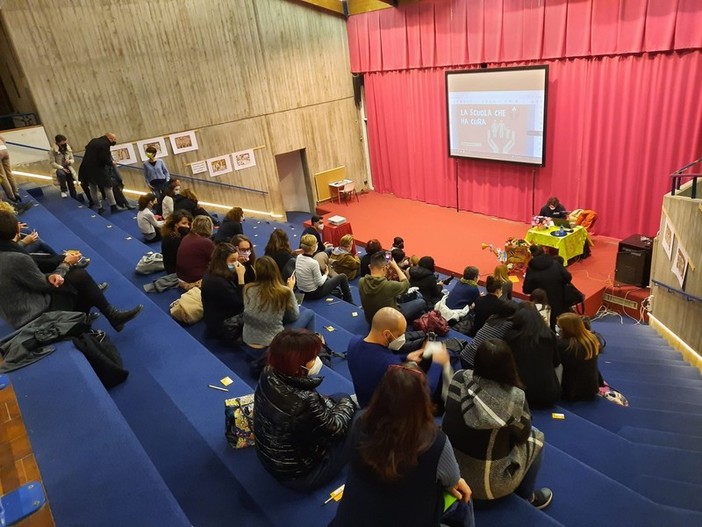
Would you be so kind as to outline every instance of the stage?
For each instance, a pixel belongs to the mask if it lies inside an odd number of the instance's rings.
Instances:
[[[327,201],[319,204],[316,210],[325,216],[336,215],[344,216],[351,223],[355,240],[362,246],[371,238],[378,238],[385,248],[391,247],[394,236],[402,236],[405,241],[405,250],[408,255],[433,256],[438,269],[442,272],[460,276],[467,265],[474,265],[480,269],[481,283],[491,274],[498,263],[496,256],[487,249],[482,249],[482,244],[491,244],[496,247],[503,247],[507,238],[524,238],[529,228],[529,224],[432,205],[396,197],[390,194],[368,193],[359,194],[359,201],[339,204]],[[593,235],[594,244],[590,258],[574,261],[567,268],[573,277],[573,282],[586,296],[586,312],[592,316],[602,304],[605,288],[611,290],[614,285],[615,266],[619,239]],[[519,282],[514,284],[514,293],[523,298],[521,291],[523,276],[515,275]],[[494,207],[499,210],[499,202]]]

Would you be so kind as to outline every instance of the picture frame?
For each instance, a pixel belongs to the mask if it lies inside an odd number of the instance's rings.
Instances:
[[[672,251],[675,240],[675,232],[670,218],[666,214],[665,219],[663,234],[661,240],[661,244],[670,261],[672,255]]]
[[[208,165],[206,161],[197,161],[189,164],[193,175],[206,172],[208,171]]]
[[[146,155],[146,149],[150,146],[154,146],[157,150],[156,159],[167,157],[168,155],[165,138],[163,137],[157,137],[148,139],[137,141],[137,149],[139,153],[141,161],[145,162],[149,159]]]
[[[225,155],[207,159],[207,164],[210,176],[211,177],[217,177],[229,173],[233,171],[231,158],[229,155]]]
[[[689,265],[689,257],[683,247],[682,248],[678,242],[678,244],[672,264],[672,271],[678,280],[680,288],[684,290],[684,285],[687,269]]]
[[[136,154],[133,143],[125,143],[113,146],[110,149],[114,161],[119,164],[126,165],[131,165],[136,164],[138,160]]]
[[[195,131],[186,131],[170,135],[169,138],[172,150],[174,154],[179,154],[193,151],[197,151],[199,147],[196,136]]]
[[[241,170],[255,166],[256,164],[255,154],[253,149],[249,149],[247,150],[241,151],[231,154],[232,157],[234,170]]]

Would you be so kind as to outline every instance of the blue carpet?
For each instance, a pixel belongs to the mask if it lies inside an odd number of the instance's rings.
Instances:
[[[134,526],[173,525],[191,525],[188,520],[129,426],[81,353],[69,342],[57,343],[57,351],[37,363],[9,374],[19,401],[23,417],[42,476],[56,525],[76,526],[80,525],[101,526],[128,525]]]

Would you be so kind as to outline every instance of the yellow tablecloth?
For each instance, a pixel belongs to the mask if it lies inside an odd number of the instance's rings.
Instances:
[[[533,228],[528,230],[525,240],[531,243],[556,248],[559,254],[564,260],[564,264],[567,265],[569,259],[573,258],[582,254],[584,245],[587,238],[587,232],[582,226],[575,226],[572,233],[570,233],[564,237],[551,236],[551,232],[559,231],[559,227],[553,227],[543,230]]]

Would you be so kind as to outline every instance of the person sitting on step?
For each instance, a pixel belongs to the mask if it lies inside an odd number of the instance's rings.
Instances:
[[[228,340],[228,336],[225,333],[225,321],[243,312],[244,306],[242,295],[244,280],[245,267],[239,262],[236,247],[229,243],[219,243],[215,247],[207,272],[204,276],[201,284],[203,311],[203,316],[208,336]]]
[[[354,243],[353,235],[347,234],[342,237],[339,241],[339,246],[333,249],[329,260],[329,264],[336,274],[345,274],[350,282],[357,276],[360,266],[360,258],[352,254]]]
[[[242,223],[244,219],[244,210],[240,207],[232,207],[227,213],[224,218],[220,227],[215,235],[215,242],[230,242],[235,235],[244,235]]]
[[[330,278],[328,273],[322,273],[319,262],[314,257],[317,251],[318,245],[317,238],[311,234],[304,234],[301,239],[300,246],[304,252],[296,258],[295,272],[298,289],[310,299],[319,299],[331,294],[337,287],[341,288],[343,300],[353,304],[353,300],[346,275],[342,274]]]
[[[534,489],[543,456],[544,434],[531,425],[531,416],[525,393],[509,346],[504,341],[495,339],[483,342],[476,352],[474,370],[467,369],[458,371],[449,385],[442,428],[450,440],[463,476],[473,492],[473,497],[478,500],[494,500],[515,493],[539,509],[547,507],[552,502],[553,494],[549,488]]]
[[[68,143],[66,136],[60,134],[55,136],[55,143],[49,151],[49,158],[52,168],[54,168],[60,188],[61,198],[66,198],[70,195],[73,199],[78,199],[78,195],[75,188],[75,182],[77,175],[74,166],[74,157],[72,149]]]
[[[161,236],[160,229],[164,224],[164,220],[156,218],[152,210],[157,205],[157,197],[152,193],[148,193],[139,197],[138,202],[137,224],[145,242],[150,243],[161,241]]]
[[[190,228],[193,218],[189,212],[182,210],[177,210],[165,218],[164,224],[161,228],[161,235],[162,239],[161,248],[161,253],[163,257],[164,269],[167,274],[171,274],[176,273],[178,249],[183,238],[190,232]]]
[[[190,232],[183,238],[178,248],[176,262],[176,271],[181,287],[188,290],[195,286],[199,287],[202,279],[209,265],[214,248],[214,244],[211,239],[213,231],[213,223],[209,216],[200,215],[193,219]]]
[[[15,215],[5,211],[0,211],[0,300],[0,316],[14,328],[19,328],[47,311],[78,311],[89,312],[92,307],[96,307],[106,318],[116,331],[121,331],[125,324],[142,312],[143,306],[139,305],[129,310],[120,310],[111,305],[105,297],[102,290],[85,269],[74,267],[81,257],[79,252],[71,252],[66,254],[62,263],[47,275],[42,272],[32,258],[18,242],[20,234],[20,225]]]

